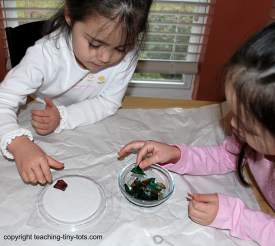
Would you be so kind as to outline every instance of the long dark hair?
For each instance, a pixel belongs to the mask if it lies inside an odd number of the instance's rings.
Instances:
[[[232,83],[236,96],[238,108],[237,112],[241,112],[240,107],[243,107],[244,111],[256,121],[260,123],[264,129],[266,129],[269,133],[275,137],[275,23],[272,23],[251,37],[244,45],[240,47],[230,60],[228,67],[227,77],[226,81],[232,81]],[[237,169],[242,183],[246,183],[243,176],[242,170],[244,163],[245,153],[250,147],[246,145],[241,148],[237,163]],[[233,75],[234,73],[238,75]]]
[[[112,20],[118,19],[126,35],[125,43],[130,44],[138,49],[140,48],[144,40],[145,35],[148,28],[148,16],[152,0],[65,0],[64,4],[58,11],[50,20],[45,28],[45,34],[49,34],[57,30],[61,32],[65,32],[68,38],[71,31],[71,28],[75,22],[79,21],[83,21],[87,18],[93,16],[99,15]],[[67,24],[64,16],[65,8],[69,15],[71,20],[71,27]]]

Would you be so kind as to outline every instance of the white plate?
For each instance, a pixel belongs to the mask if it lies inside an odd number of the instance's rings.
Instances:
[[[41,193],[38,200],[38,205],[40,213],[48,222],[56,224],[65,226],[69,226],[75,229],[78,226],[89,223],[95,219],[101,214],[105,207],[105,199],[103,190],[99,184],[92,179],[84,176],[78,175],[66,175],[57,178],[59,179],[54,180],[52,184],[46,187]],[[68,185],[65,191],[58,189],[54,188],[54,186],[58,180],[63,179]]]

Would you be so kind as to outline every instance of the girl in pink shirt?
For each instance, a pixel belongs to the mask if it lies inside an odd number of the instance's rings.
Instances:
[[[225,81],[225,89],[226,99],[232,112],[231,126],[233,135],[225,139],[223,143],[217,146],[199,147],[194,147],[183,145],[170,145],[154,141],[133,141],[124,146],[118,153],[119,157],[124,157],[134,149],[139,150],[136,161],[141,168],[145,168],[155,163],[163,164],[169,170],[182,174],[202,175],[221,174],[236,171],[242,183],[247,185],[242,173],[243,166],[247,165],[270,206],[275,210],[275,22],[266,27],[250,39],[234,54],[229,63]],[[275,218],[260,211],[249,209],[239,198],[227,196],[222,194],[189,194],[189,204],[188,208],[189,216],[196,223],[222,229],[228,229],[232,236],[247,240],[252,240],[263,246],[275,245]]]

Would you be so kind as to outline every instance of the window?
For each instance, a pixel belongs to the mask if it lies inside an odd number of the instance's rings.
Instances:
[[[143,49],[140,55],[140,61],[137,69],[130,86],[129,93],[136,94],[132,92],[138,88],[142,88],[146,95],[151,87],[156,95],[162,97],[161,90],[166,95],[169,90],[174,90],[180,96],[184,89],[191,91],[192,82],[198,70],[198,62],[199,56],[202,46],[202,41],[210,4],[210,0],[155,0],[150,13],[149,20],[149,32]],[[27,22],[45,19],[52,15],[63,2],[62,0],[1,0],[4,8],[5,26],[16,26]],[[160,89],[159,93],[155,89]]]

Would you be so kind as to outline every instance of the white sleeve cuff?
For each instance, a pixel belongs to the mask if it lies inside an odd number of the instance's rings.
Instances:
[[[9,159],[14,159],[14,156],[9,152],[7,148],[10,143],[17,137],[22,136],[26,136],[32,141],[33,141],[33,137],[31,132],[27,129],[26,129],[21,128],[14,131],[8,133],[3,136],[1,140],[1,149],[3,156],[4,156]]]
[[[54,132],[56,133],[60,133],[62,130],[66,128],[67,117],[68,119],[67,114],[66,107],[64,106],[57,106],[57,108],[60,114],[60,119],[61,117],[59,125],[55,130]]]

